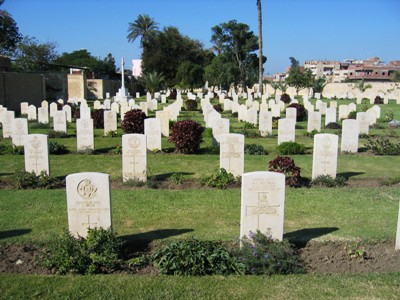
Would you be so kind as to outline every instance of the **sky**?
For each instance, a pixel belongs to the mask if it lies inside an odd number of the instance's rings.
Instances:
[[[211,27],[232,20],[247,24],[254,33],[258,35],[258,18],[256,0],[85,0],[6,0],[0,8],[9,12],[16,22],[21,35],[35,37],[40,43],[53,42],[57,44],[56,51],[60,54],[86,48],[93,56],[99,56],[102,60],[110,52],[115,59],[118,68],[122,57],[126,63],[125,68],[131,68],[129,61],[140,58],[141,52],[139,39],[132,43],[128,42],[127,37],[129,23],[135,21],[138,15],[147,14],[156,21],[161,29],[167,26],[176,26],[183,35],[202,42],[205,48],[211,48]],[[387,62],[400,59],[400,0],[262,0],[263,28],[263,53],[268,59],[264,67],[266,75],[284,71],[290,64],[289,57],[294,57],[302,64],[308,60],[326,60],[365,59],[376,56]]]

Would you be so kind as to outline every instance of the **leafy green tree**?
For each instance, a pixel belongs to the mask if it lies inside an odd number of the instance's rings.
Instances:
[[[162,85],[164,81],[165,83],[165,78],[162,73],[159,73],[155,71],[151,72],[146,72],[142,74],[142,79],[146,87],[148,92],[150,92],[153,96],[156,91],[160,90],[160,89]]]
[[[324,88],[327,84],[327,83],[325,78],[318,78],[313,81],[313,92],[316,93],[322,93],[322,92]]]
[[[24,72],[35,72],[46,71],[50,69],[51,65],[58,56],[56,50],[56,44],[51,42],[41,43],[36,39],[32,37],[26,36],[22,40],[17,46],[17,48],[14,54],[14,61],[12,67],[15,71]]]
[[[192,91],[194,87],[199,87],[203,86],[204,82],[204,69],[201,65],[195,64],[189,61],[183,61],[179,66],[177,72],[177,81],[179,86],[183,88],[190,88]]]
[[[223,23],[212,28],[212,33],[211,42],[219,49],[220,55],[226,56],[226,61],[234,62],[238,71],[238,76],[235,77],[234,84],[240,83],[244,88],[248,85],[254,84],[257,80],[254,83],[254,77],[250,75],[254,72],[254,53],[252,53],[258,49],[258,39],[250,29],[247,24],[239,23],[235,20],[231,20],[226,23]],[[256,64],[256,73],[258,73],[258,64]],[[263,59],[267,59],[263,57]]]
[[[303,71],[300,68],[299,63],[295,58],[291,57],[290,58],[291,62],[291,66],[288,77],[286,78],[286,82],[289,86],[293,86],[296,90],[296,94],[298,95],[299,91],[304,88],[310,88],[313,86],[313,82],[314,78],[310,69]]]
[[[139,15],[135,21],[130,23],[129,24],[128,31],[128,35],[127,37],[129,42],[133,42],[139,37],[141,37],[140,43],[141,47],[143,46],[143,42],[148,41],[151,37],[155,37],[154,36],[158,30],[158,23],[156,22],[146,14],[142,15]]]
[[[372,88],[372,85],[370,84],[365,84],[365,80],[363,79],[361,79],[361,80],[355,83],[354,87],[358,89],[361,93],[364,93],[367,89]]]
[[[213,87],[213,90],[216,86],[220,86],[222,89],[229,90],[230,85],[234,82],[235,78],[240,74],[235,74],[235,72],[238,73],[238,71],[235,64],[230,61],[226,61],[226,57],[223,55],[217,55],[211,62],[210,64],[205,67],[205,73],[204,77],[207,82],[208,80],[208,85]]]
[[[144,73],[153,72],[162,73],[166,80],[167,87],[174,87],[179,81],[177,77],[178,69],[182,62],[190,62],[203,68],[211,61],[212,55],[211,51],[204,50],[202,44],[198,41],[182,35],[176,27],[166,27],[147,40],[143,40],[142,67]]]
[[[286,93],[286,92],[288,88],[288,84],[285,82],[279,82],[278,85],[278,89],[281,90],[282,93]]]
[[[18,43],[22,40],[22,36],[19,32],[19,29],[16,22],[8,12],[4,10],[0,10],[0,55],[8,56],[12,57],[13,53],[17,47]]]
[[[398,82],[400,82],[400,71],[395,71],[393,74],[393,81]]]

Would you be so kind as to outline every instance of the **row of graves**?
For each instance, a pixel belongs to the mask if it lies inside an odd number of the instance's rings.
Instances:
[[[273,238],[282,240],[283,236],[285,193],[285,176],[279,173],[263,171],[244,173],[244,149],[245,139],[244,135],[229,132],[229,119],[222,118],[221,114],[215,110],[210,101],[210,95],[199,95],[206,127],[212,128],[214,142],[220,144],[220,167],[236,176],[242,176],[242,192],[240,236],[257,231],[265,232],[269,231]],[[177,100],[158,111],[158,99],[151,99],[148,94],[146,101],[138,104],[133,100],[117,103],[107,99],[102,102],[95,101],[93,109],[104,109],[104,133],[117,130],[117,114],[122,120],[125,112],[138,107],[147,114],[149,109],[156,110],[156,118],[145,119],[145,134],[123,134],[122,139],[122,173],[123,181],[134,180],[147,181],[147,150],[161,149],[161,135],[169,136],[169,120],[177,120],[183,104],[182,96],[178,94]],[[70,231],[77,236],[86,236],[87,228],[100,227],[107,228],[112,226],[110,176],[102,173],[77,173],[66,176],[67,189],[68,219]],[[341,144],[340,148],[342,152],[358,152],[358,138],[360,133],[368,134],[369,126],[374,124],[381,114],[380,106],[376,105],[364,113],[357,113],[357,119],[346,119],[349,113],[356,110],[356,104],[337,105],[337,101],[331,101],[329,107],[325,101],[317,100],[315,107],[305,96],[303,101],[308,113],[308,131],[321,130],[321,116],[325,115],[325,124],[343,119]],[[12,144],[24,146],[25,168],[26,172],[35,172],[38,176],[42,171],[50,175],[48,144],[48,136],[43,134],[28,134],[28,120],[36,120],[36,107],[21,102],[21,113],[26,114],[28,118],[14,118],[14,113],[2,107],[0,112],[4,138],[12,137]],[[267,96],[262,96],[261,103],[253,99],[251,94],[247,95],[245,104],[239,104],[239,95],[232,94],[232,99],[226,99],[224,94],[219,94],[219,101],[226,111],[238,112],[238,120],[258,124],[260,133],[264,136],[272,133],[272,118],[280,116],[285,109],[284,103],[277,98],[268,100]],[[312,174],[313,179],[321,175],[328,175],[335,179],[337,171],[339,140],[338,134],[314,134]],[[93,121],[86,101],[82,100],[80,104],[80,119],[76,120],[77,142],[77,149],[94,149]],[[60,111],[56,103],[49,104],[44,100],[41,107],[37,109],[39,123],[48,122],[49,116],[53,118],[54,131],[67,131],[66,123],[71,121],[70,105],[64,105]],[[278,120],[278,144],[288,141],[295,141],[296,108],[286,108],[285,117]],[[396,241],[396,249],[400,249],[400,211]],[[188,99],[196,99],[196,95],[189,93]],[[59,104],[63,104],[63,100],[59,100]]]

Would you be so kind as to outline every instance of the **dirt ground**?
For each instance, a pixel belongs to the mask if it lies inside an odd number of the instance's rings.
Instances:
[[[392,272],[400,272],[400,251],[395,251],[393,243],[363,244],[354,244],[334,242],[323,242],[325,243],[311,241],[304,247],[299,249],[300,254],[304,263],[304,267],[307,273],[320,273],[324,274],[335,273],[368,273],[375,272],[379,273]],[[35,245],[9,245],[5,246],[0,246],[0,273],[42,274],[54,274],[56,270],[48,270],[42,264],[42,251]],[[136,273],[155,275],[157,272],[151,268],[147,268]],[[131,270],[125,270],[121,273],[134,273],[137,271]]]

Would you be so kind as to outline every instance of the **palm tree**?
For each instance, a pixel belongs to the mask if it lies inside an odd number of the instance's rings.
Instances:
[[[142,73],[142,78],[148,90],[153,96],[155,92],[160,89],[161,85],[165,80],[165,78],[162,73],[159,73],[155,71],[153,72]]]
[[[129,42],[134,42],[140,35],[141,37],[140,43],[142,47],[144,41],[148,41],[150,37],[154,36],[155,34],[158,30],[158,23],[156,22],[146,14],[142,15],[139,15],[136,20],[132,23],[129,23],[128,31],[128,35],[127,37]]]
[[[259,91],[262,95],[263,91],[263,64],[262,45],[262,17],[261,0],[257,0],[258,16],[258,25],[259,37],[258,41],[259,45]]]

